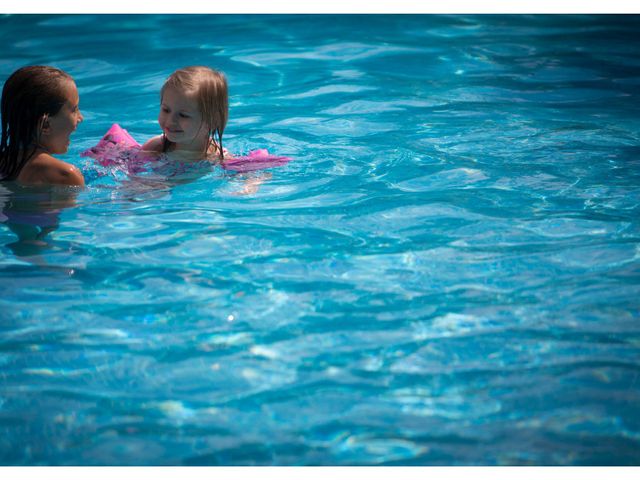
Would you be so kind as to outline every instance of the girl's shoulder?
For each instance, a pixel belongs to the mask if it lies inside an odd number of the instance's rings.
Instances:
[[[226,148],[223,148],[221,153],[219,146],[217,144],[212,142],[207,151],[207,158],[210,160],[216,160],[216,161],[229,158],[234,158]]]
[[[162,152],[163,146],[163,135],[159,135],[152,138],[143,144],[142,149],[144,151],[158,152]]]
[[[45,152],[40,152],[27,162],[20,173],[17,179],[20,183],[31,184],[53,184],[75,186],[85,186],[84,177],[78,168],[70,164],[56,158]]]

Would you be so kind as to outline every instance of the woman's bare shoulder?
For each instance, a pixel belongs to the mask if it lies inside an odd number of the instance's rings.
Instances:
[[[71,164],[67,163],[43,152],[38,154],[27,163],[20,173],[17,179],[19,182],[27,184],[53,184],[75,186],[85,186],[84,177],[78,168]]]

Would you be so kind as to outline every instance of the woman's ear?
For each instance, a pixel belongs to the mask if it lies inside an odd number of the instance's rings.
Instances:
[[[50,125],[49,116],[48,114],[44,114],[41,118],[39,122],[39,133],[42,134],[46,134],[50,133]]]

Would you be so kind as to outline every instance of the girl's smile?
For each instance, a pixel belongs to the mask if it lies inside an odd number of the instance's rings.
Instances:
[[[177,148],[181,150],[186,150],[203,151],[206,147],[209,141],[208,132],[203,123],[201,114],[198,108],[197,100],[194,96],[170,87],[165,90],[163,96],[158,120],[163,132],[169,141],[175,143]]]

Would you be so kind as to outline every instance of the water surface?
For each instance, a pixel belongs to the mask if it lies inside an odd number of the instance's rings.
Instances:
[[[66,70],[76,79],[85,119],[64,159],[82,168],[88,183],[85,191],[34,191],[15,185],[0,192],[0,463],[7,465],[442,465],[627,465],[640,463],[640,299],[640,35],[640,19],[634,16],[163,16],[32,15],[0,17],[0,81],[24,64],[49,64]],[[186,180],[135,178],[80,157],[116,121],[141,142],[160,131],[156,121],[160,86],[174,68],[202,63],[225,71],[230,83],[230,121],[224,136],[225,146],[237,154],[261,147],[295,160],[272,171],[255,193],[241,194],[247,179],[216,167],[196,168]]]

